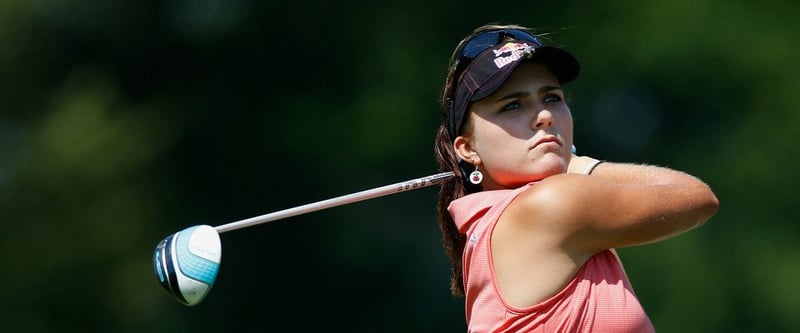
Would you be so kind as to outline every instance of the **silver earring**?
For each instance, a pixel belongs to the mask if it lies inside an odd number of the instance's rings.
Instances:
[[[576,149],[575,145],[573,145],[571,146],[572,154],[576,154],[577,153],[577,149]]]
[[[483,174],[478,170],[478,166],[476,163],[475,170],[469,175],[469,180],[472,184],[477,185],[481,183],[483,179]]]

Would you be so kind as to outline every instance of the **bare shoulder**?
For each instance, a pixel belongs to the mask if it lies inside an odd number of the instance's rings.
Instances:
[[[575,221],[580,221],[582,217],[580,213],[583,209],[582,192],[586,190],[586,182],[590,176],[575,174],[559,174],[547,178],[530,187],[524,191],[511,203],[502,216],[505,226],[519,232],[535,232],[540,235],[548,235],[562,238],[567,236],[558,237],[558,235],[567,235],[575,226]]]
[[[581,175],[559,175],[550,177],[524,190],[506,209],[501,216],[492,234],[492,251],[494,267],[501,293],[509,304],[519,307],[531,306],[545,300],[564,288],[580,267],[592,255],[589,251],[573,250],[569,244],[570,236],[575,233],[564,227],[569,224],[568,220],[577,218],[573,215],[574,199],[569,198],[581,182]],[[534,285],[529,281],[538,281]]]

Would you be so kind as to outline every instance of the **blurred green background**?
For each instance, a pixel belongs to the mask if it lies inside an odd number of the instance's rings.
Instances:
[[[440,114],[436,101],[454,45],[475,27],[492,21],[533,26],[573,52],[582,63],[582,76],[568,87],[579,152],[607,160],[652,163],[688,171],[711,184],[721,201],[721,211],[704,227],[662,243],[620,250],[645,309],[660,332],[800,332],[800,244],[794,214],[800,111],[795,98],[800,85],[798,1],[572,1],[548,2],[412,1],[363,3],[230,0],[102,1],[32,1],[0,0],[0,283],[0,323],[8,332],[306,332],[338,329],[350,332],[465,332],[463,300],[449,296],[449,267],[441,245],[434,209],[435,187],[367,201],[222,234],[223,258],[220,274],[209,296],[195,308],[181,305],[160,289],[151,266],[152,251],[159,240],[190,225],[218,225],[302,204],[435,173],[432,144]]]

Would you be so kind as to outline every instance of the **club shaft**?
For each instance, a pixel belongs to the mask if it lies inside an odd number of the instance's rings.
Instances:
[[[264,223],[334,207],[392,194],[418,189],[438,184],[454,176],[453,172],[446,172],[437,174],[410,180],[354,193],[283,210],[254,217],[214,227],[218,233],[220,233],[248,227]]]

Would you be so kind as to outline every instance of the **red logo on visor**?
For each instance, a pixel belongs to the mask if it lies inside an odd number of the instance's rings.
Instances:
[[[505,44],[497,50],[493,50],[495,57],[494,62],[498,69],[501,68],[510,63],[520,59],[520,58],[529,56],[535,50],[526,43],[514,43],[510,42]]]

